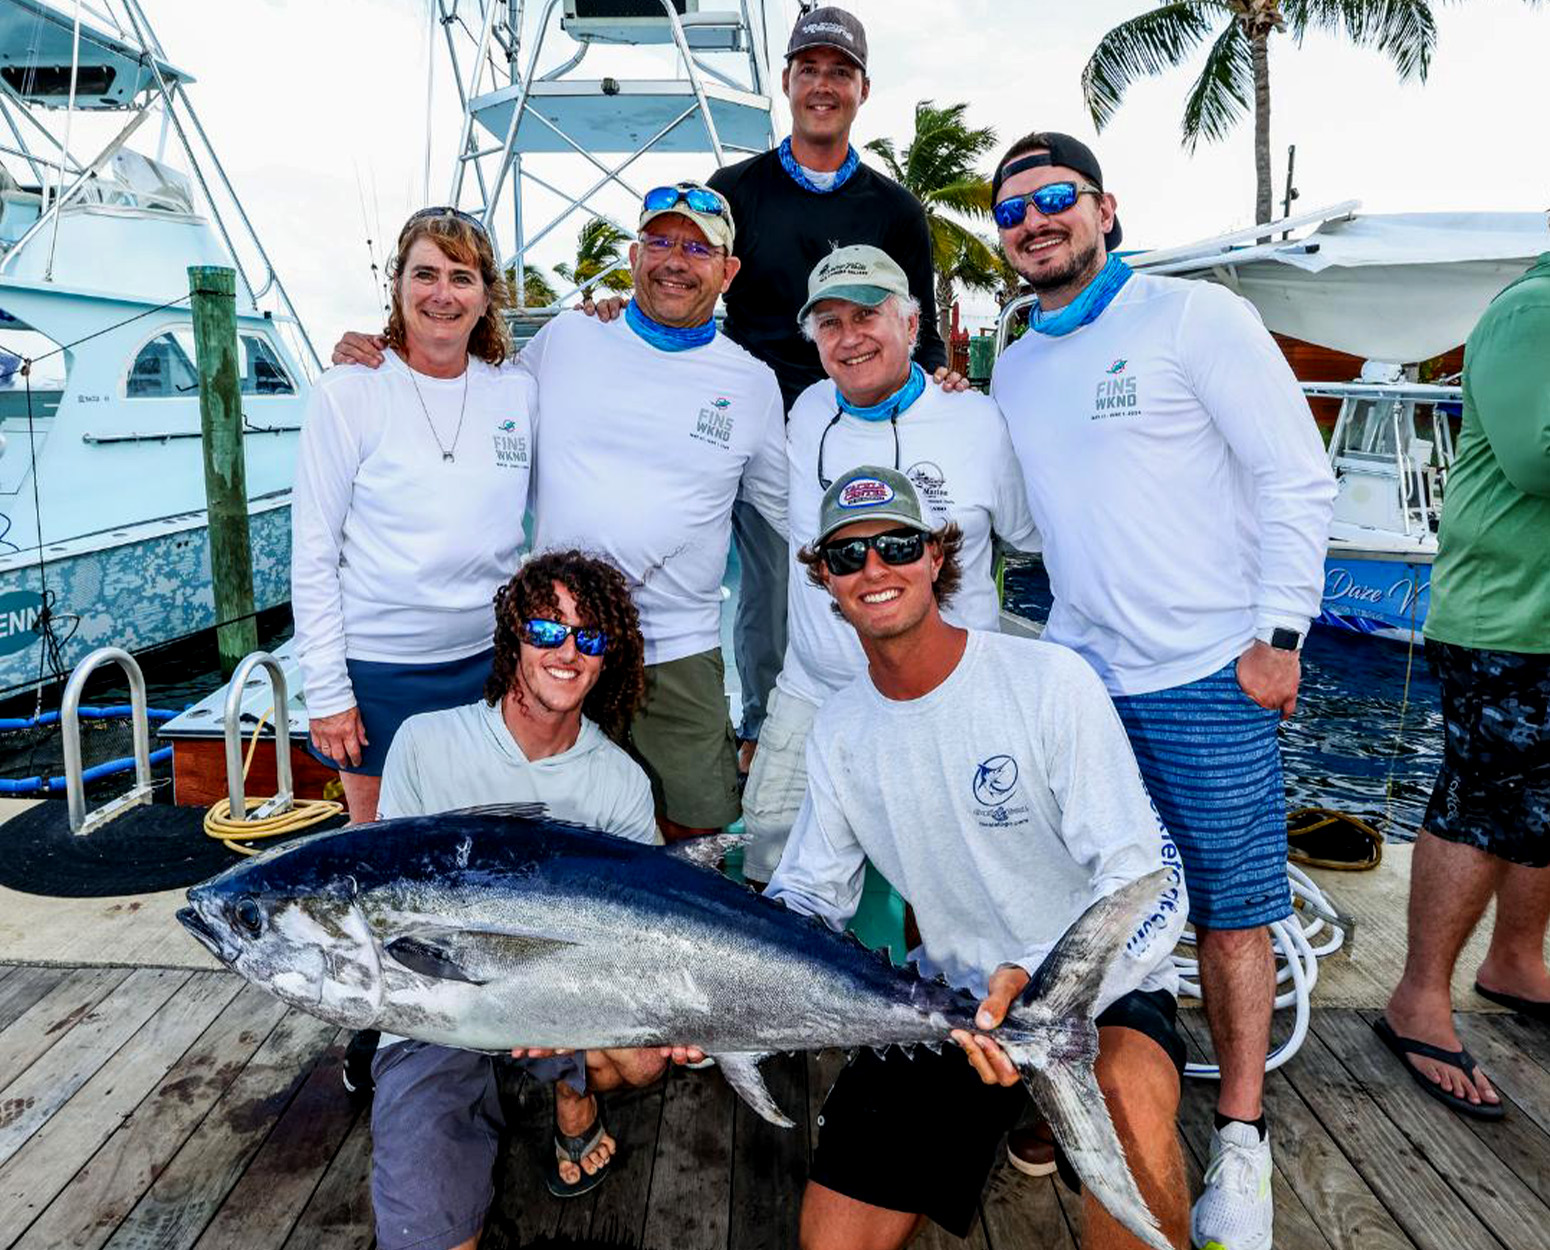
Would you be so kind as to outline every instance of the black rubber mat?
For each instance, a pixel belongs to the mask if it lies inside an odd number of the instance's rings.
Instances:
[[[211,877],[243,858],[203,832],[204,808],[154,804],[134,808],[83,837],[70,833],[66,802],[55,800],[37,804],[0,825],[0,886],[39,896],[78,898],[142,894],[189,886]],[[343,826],[343,815],[302,832],[309,834]],[[286,839],[264,839],[258,846],[270,847]]]

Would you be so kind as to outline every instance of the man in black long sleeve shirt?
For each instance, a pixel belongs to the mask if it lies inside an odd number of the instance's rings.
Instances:
[[[922,205],[899,184],[861,163],[850,141],[851,124],[870,91],[865,30],[852,13],[825,6],[798,18],[792,32],[781,82],[794,118],[792,135],[776,149],[717,171],[708,182],[731,203],[742,269],[726,295],[726,335],[775,370],[787,411],[804,389],[825,377],[815,346],[802,336],[796,316],[808,297],[807,278],[818,262],[836,247],[862,243],[879,247],[905,270],[911,293],[920,305],[920,334],[913,358],[930,374],[947,363],[938,328],[930,234]],[[756,741],[784,655],[787,557],[785,544],[752,509],[739,504],[732,519],[743,575],[733,642],[743,697],[742,739]],[[745,746],[741,759],[746,768],[753,748]]]

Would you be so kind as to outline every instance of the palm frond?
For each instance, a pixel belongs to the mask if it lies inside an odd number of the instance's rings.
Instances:
[[[893,141],[884,137],[867,142],[864,146],[866,150],[879,156],[884,162],[888,169],[890,176],[896,181],[902,184],[904,180],[904,174],[899,162]]]
[[[1081,82],[1084,100],[1096,127],[1101,130],[1113,117],[1129,85],[1140,77],[1153,75],[1182,63],[1212,31],[1214,22],[1230,9],[1225,0],[1176,0],[1157,7],[1111,29],[1104,36],[1082,71]]]
[[[1284,11],[1289,27],[1300,43],[1311,28],[1343,33],[1351,42],[1363,47],[1375,47],[1391,59],[1402,80],[1414,78],[1425,82],[1437,39],[1435,23],[1430,0],[1287,0]]]
[[[1213,44],[1201,73],[1188,93],[1183,119],[1183,138],[1186,149],[1193,153],[1201,137],[1213,142],[1223,139],[1237,121],[1251,109],[1254,89],[1251,44],[1240,23],[1231,21]]]

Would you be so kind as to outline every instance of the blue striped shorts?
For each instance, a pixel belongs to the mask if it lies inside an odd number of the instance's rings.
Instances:
[[[1235,661],[1192,683],[1146,694],[1113,698],[1149,793],[1179,849],[1184,865],[1192,925],[1210,929],[1248,929],[1285,918],[1292,909],[1286,870],[1287,847],[1284,786],[1277,735],[1279,712],[1256,705],[1238,686]]]

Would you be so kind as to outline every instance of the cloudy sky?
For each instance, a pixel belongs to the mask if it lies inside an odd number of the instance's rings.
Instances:
[[[380,323],[369,263],[422,198],[426,144],[427,4],[420,0],[142,0],[170,58],[196,76],[195,104],[321,351],[343,329]],[[1437,5],[1439,44],[1428,82],[1401,84],[1384,56],[1317,35],[1300,48],[1284,37],[1272,42],[1272,140],[1279,203],[1288,143],[1296,143],[1300,210],[1357,198],[1368,211],[1535,210],[1550,207],[1550,4],[1533,8],[1521,0],[1468,0]],[[967,102],[972,123],[993,126],[1004,141],[1035,127],[1070,130],[1095,144],[1121,205],[1128,246],[1164,246],[1253,223],[1251,124],[1190,156],[1179,145],[1179,117],[1192,71],[1177,71],[1134,87],[1113,124],[1096,138],[1081,101],[1078,74],[1104,30],[1147,7],[1150,0],[851,0],[870,32],[873,95],[860,114],[855,138],[908,137],[915,101]],[[440,44],[433,76],[430,200],[445,202],[460,119]],[[708,156],[647,161],[636,182],[647,187],[685,172],[703,175],[712,167]],[[795,0],[764,0],[777,57],[796,11]],[[550,264],[567,257],[575,234],[568,225],[539,258]],[[564,159],[552,159],[544,172],[558,179],[576,176]],[[551,63],[570,45],[555,31]],[[593,53],[597,73],[609,72],[604,53]]]

